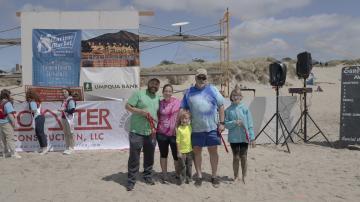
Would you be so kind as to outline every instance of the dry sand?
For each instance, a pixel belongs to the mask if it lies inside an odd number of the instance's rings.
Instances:
[[[140,178],[133,192],[127,192],[124,186],[126,182],[128,151],[88,151],[78,152],[70,156],[64,156],[60,153],[52,152],[45,156],[32,153],[22,153],[23,159],[8,159],[0,158],[0,202],[15,201],[127,201],[269,201],[360,201],[360,152],[346,149],[339,149],[329,148],[321,136],[317,136],[314,143],[307,144],[301,143],[289,144],[292,153],[286,153],[283,147],[272,145],[258,145],[255,149],[250,149],[248,154],[249,164],[247,184],[232,181],[232,155],[225,152],[223,146],[219,147],[220,161],[218,171],[221,180],[221,184],[219,188],[212,187],[210,181],[210,167],[207,151],[203,155],[203,169],[205,181],[201,187],[197,188],[192,184],[179,186],[173,183],[166,185],[161,184],[158,180],[158,175],[160,171],[159,160],[159,152],[156,150],[155,167],[154,165],[156,183],[154,186],[146,185]],[[339,140],[340,84],[340,67],[317,69],[313,70],[317,78],[317,82],[329,82],[334,84],[320,83],[325,92],[311,94],[310,113],[331,141]],[[256,96],[275,95],[270,87],[247,82],[246,86],[257,89]],[[294,80],[294,87],[301,87],[301,82]],[[286,87],[281,90],[281,95],[288,95]],[[169,160],[169,170],[173,172],[172,160]]]

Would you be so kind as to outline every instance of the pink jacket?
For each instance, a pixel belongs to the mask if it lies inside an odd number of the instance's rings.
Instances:
[[[176,123],[177,116],[180,109],[180,107],[181,101],[175,97],[171,97],[169,101],[167,101],[164,99],[160,101],[160,104],[158,114],[158,120],[157,133],[159,133],[167,136],[171,136],[175,135],[175,131]]]

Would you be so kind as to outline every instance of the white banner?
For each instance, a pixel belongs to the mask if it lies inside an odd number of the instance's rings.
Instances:
[[[117,101],[105,101],[101,102],[77,102],[77,110],[75,114],[75,136],[76,144],[75,149],[80,150],[111,149],[124,149],[129,147],[128,138],[130,113],[125,110],[125,102]],[[15,130],[17,151],[33,151],[40,147],[34,131],[31,127],[31,117],[27,109],[27,104],[15,104],[16,116],[17,121]],[[61,104],[60,102],[55,103],[43,103],[42,106],[45,111],[46,120],[45,125],[45,132],[48,138],[49,145],[53,151],[63,150],[65,148],[61,122],[61,116],[58,110]],[[275,97],[246,97],[243,102],[250,107],[253,117],[255,136],[270,119],[275,112]],[[296,96],[281,96],[279,99],[279,111],[289,131],[291,129],[300,114],[294,107],[296,102]],[[266,132],[269,136],[263,134],[257,139],[257,143],[272,143],[269,137],[275,140],[275,125],[276,121],[275,119],[266,127]],[[225,104],[226,107],[230,105],[230,101],[228,99]],[[281,142],[284,140],[282,136]],[[280,132],[280,136],[283,134]]]
[[[80,83],[84,89],[85,100],[92,100],[121,99],[126,99],[130,97],[133,92],[139,88],[140,82],[140,67],[107,67],[105,68],[81,68]]]
[[[108,101],[104,102],[77,102],[77,110],[75,113],[75,131],[74,135],[76,144],[75,149],[80,150],[109,149],[121,149],[128,148],[128,124],[130,113],[125,110],[124,106],[125,102],[113,101]],[[40,147],[34,131],[31,127],[31,117],[27,109],[27,104],[15,104],[17,120],[15,131],[16,139],[17,140],[16,145],[18,151],[33,151]],[[42,108],[46,111],[44,111],[46,119],[45,126],[45,133],[48,138],[48,143],[52,151],[62,150],[65,148],[64,141],[64,136],[61,123],[61,116],[58,110],[60,107],[61,103],[43,103]]]

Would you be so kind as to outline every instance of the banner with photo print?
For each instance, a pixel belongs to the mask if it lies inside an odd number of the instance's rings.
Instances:
[[[44,29],[34,29],[32,33],[32,48],[33,56],[32,60],[33,70],[33,86],[79,86],[81,51],[81,31],[79,30]]]
[[[139,88],[140,82],[140,76],[139,42],[139,35],[137,34],[137,30],[82,30],[81,51],[81,62],[80,85],[83,85],[85,97],[86,100],[106,100],[110,99],[119,100],[127,99],[133,92]]]

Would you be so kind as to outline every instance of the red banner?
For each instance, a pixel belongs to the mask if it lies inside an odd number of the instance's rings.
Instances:
[[[63,87],[50,87],[32,86],[26,85],[25,88],[26,93],[29,90],[33,91],[38,94],[38,95],[43,102],[63,101],[65,99],[62,91]],[[83,91],[82,87],[67,87],[72,93],[73,98],[77,101],[82,101],[84,100]]]

